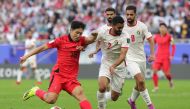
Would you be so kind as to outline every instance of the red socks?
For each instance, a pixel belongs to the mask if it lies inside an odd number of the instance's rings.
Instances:
[[[158,87],[158,75],[155,73],[154,72],[152,79],[153,79],[154,87]]]
[[[87,100],[83,100],[85,101],[80,102],[80,108],[83,109],[92,109],[90,102]]]
[[[35,94],[37,96],[42,100],[44,100],[44,96],[46,93],[46,92],[40,89],[38,89]]]
[[[166,77],[170,82],[172,78],[171,75],[166,75]]]

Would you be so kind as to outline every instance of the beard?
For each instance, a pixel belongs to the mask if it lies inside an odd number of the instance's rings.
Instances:
[[[127,21],[129,24],[133,24],[134,22],[134,20],[132,19],[127,19]]]
[[[120,34],[121,36],[122,31],[118,30],[119,31],[115,31],[115,34],[119,36]]]
[[[108,18],[107,20],[109,24],[110,23],[111,25],[112,21],[112,18]]]

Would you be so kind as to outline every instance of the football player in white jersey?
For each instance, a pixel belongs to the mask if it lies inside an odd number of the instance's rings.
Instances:
[[[41,84],[41,80],[40,75],[36,72],[37,64],[36,60],[36,56],[34,55],[35,56],[31,56],[27,61],[22,64],[20,69],[22,70],[17,74],[17,79],[16,83],[19,84],[21,83],[21,81],[23,73],[26,73],[27,71],[27,66],[29,65],[31,67],[32,71],[33,72],[35,73],[35,77],[37,80],[37,84]],[[26,54],[28,53],[36,47],[36,41],[33,37],[32,39],[32,32],[31,30],[27,30],[25,34],[26,34],[27,39],[25,41],[25,45],[24,50],[25,48],[25,54]]]
[[[105,109],[106,107],[106,102],[108,99],[111,100],[116,101],[118,98],[122,90],[122,86],[123,87],[126,75],[126,65],[124,60],[125,60],[126,53],[127,53],[130,41],[130,38],[127,32],[123,31],[122,32],[124,25],[124,20],[121,16],[117,16],[113,18],[112,23],[112,27],[105,30],[102,30],[98,32],[97,41],[100,41],[100,47],[102,51],[102,56],[101,65],[99,71],[99,80],[98,78],[99,90],[97,91],[98,109]],[[111,92],[109,96],[106,96],[106,90],[109,84],[110,84],[111,89],[110,93]]]
[[[146,58],[144,50],[144,40],[146,39],[150,45],[150,55],[148,59],[150,62],[154,60],[154,42],[152,36],[152,35],[148,30],[146,25],[142,22],[137,20],[136,17],[136,7],[132,5],[128,5],[126,9],[126,17],[127,21],[126,23],[123,31],[125,31],[129,33],[131,41],[130,46],[130,47],[126,56],[127,64],[127,69],[134,78],[136,82],[136,85],[133,90],[131,96],[128,100],[129,105],[130,103],[131,109],[136,109],[135,102],[139,95],[141,95],[143,99],[146,103],[148,107],[148,109],[155,109],[152,103],[147,89],[145,85],[145,79],[144,75],[146,71]]]
[[[116,15],[116,12],[114,8],[107,8],[105,11],[105,16],[107,20],[107,24],[105,24],[99,27],[96,31],[98,32],[103,30],[110,29],[111,28],[111,24],[112,20]],[[88,55],[90,56],[88,57],[92,58],[94,54],[98,53],[98,52],[100,49],[100,43],[101,42],[97,41],[96,46],[96,50]]]

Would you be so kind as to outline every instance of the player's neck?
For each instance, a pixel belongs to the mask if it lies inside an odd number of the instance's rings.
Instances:
[[[167,33],[160,33],[162,37],[166,36]]]
[[[113,36],[117,36],[117,33],[116,35],[114,31],[112,27],[109,31],[109,34]]]

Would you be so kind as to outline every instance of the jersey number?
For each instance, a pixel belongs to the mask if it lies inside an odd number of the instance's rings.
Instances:
[[[131,41],[134,42],[135,42],[135,36],[133,35],[131,35]]]

